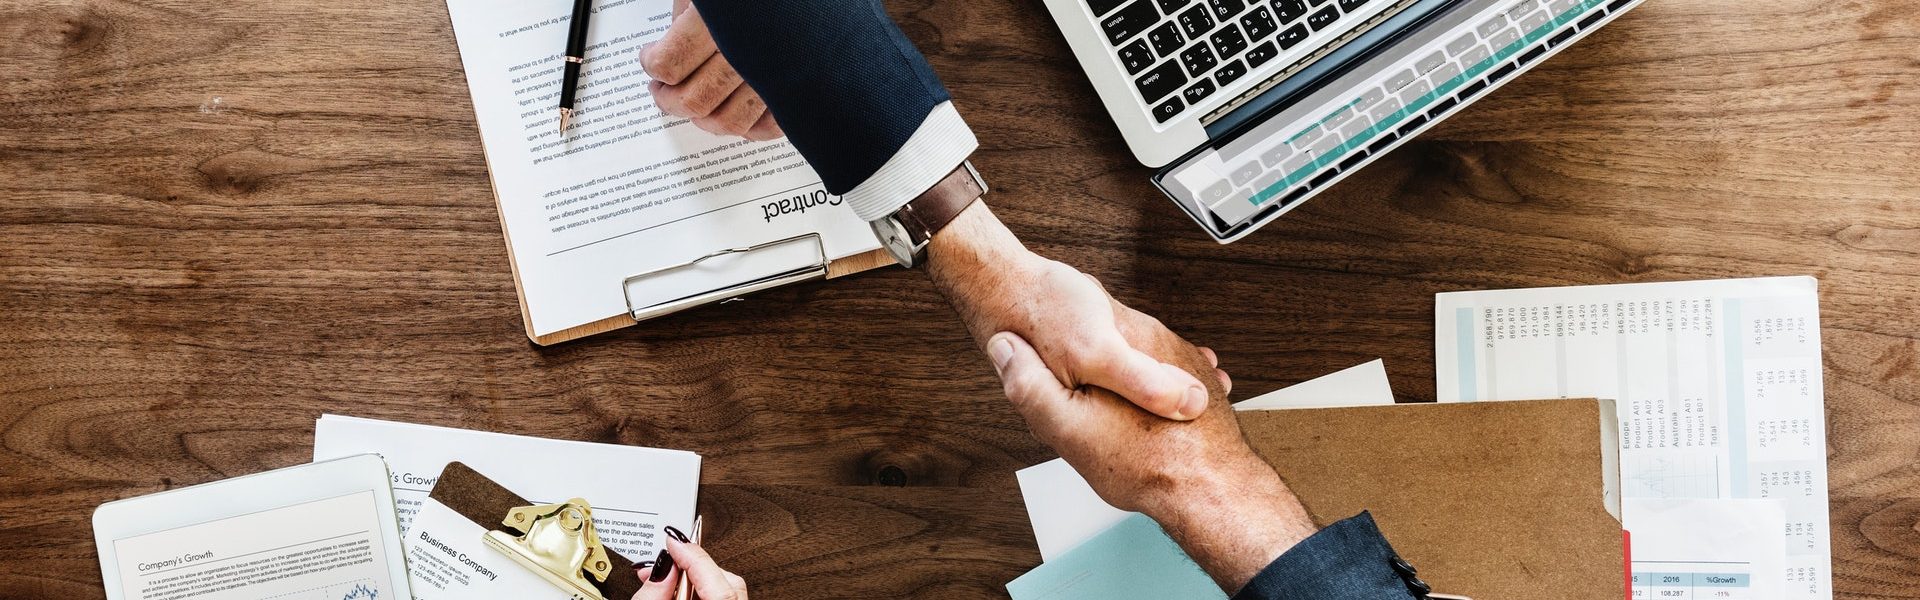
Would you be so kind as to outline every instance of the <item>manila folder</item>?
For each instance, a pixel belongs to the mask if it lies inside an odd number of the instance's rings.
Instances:
[[[1369,510],[1394,548],[1437,593],[1464,595],[1480,600],[1566,598],[1615,600],[1625,596],[1625,556],[1618,512],[1617,420],[1612,402],[1589,399],[1398,405],[1240,412],[1237,417],[1254,449],[1290,484],[1317,523],[1324,525]]]

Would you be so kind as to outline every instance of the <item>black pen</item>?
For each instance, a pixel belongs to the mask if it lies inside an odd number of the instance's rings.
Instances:
[[[592,0],[575,0],[572,18],[564,57],[562,86],[559,99],[560,125],[560,132],[563,137],[574,111],[575,95],[584,58],[592,4]]]

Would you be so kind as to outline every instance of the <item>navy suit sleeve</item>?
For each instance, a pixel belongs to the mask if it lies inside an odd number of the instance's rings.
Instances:
[[[795,148],[814,166],[829,193],[844,194],[870,177],[902,147],[935,107],[950,100],[949,93],[922,56],[875,0],[693,0],[717,44],[738,73],[760,94]]]
[[[1378,529],[1370,514],[1364,513],[1336,523],[1316,533],[1279,556],[1233,596],[1233,600],[1405,600],[1424,598],[1424,592],[1416,593],[1408,582],[1415,577],[1410,566],[1401,561]]]

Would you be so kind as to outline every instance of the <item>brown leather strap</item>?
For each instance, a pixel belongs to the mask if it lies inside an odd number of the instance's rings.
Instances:
[[[916,246],[925,242],[942,229],[974,202],[984,195],[985,191],[969,170],[964,162],[935,185],[905,205],[895,215],[906,229],[911,240]]]

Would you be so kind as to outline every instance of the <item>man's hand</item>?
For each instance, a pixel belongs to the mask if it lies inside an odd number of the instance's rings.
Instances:
[[[784,135],[760,97],[741,77],[718,50],[704,22],[688,0],[675,0],[674,19],[662,39],[641,49],[641,65],[654,80],[648,84],[656,105],[667,114],[688,118],[703,131],[760,141],[776,139]]]
[[[1142,411],[1103,389],[1064,387],[1038,353],[1019,335],[999,332],[988,341],[987,351],[1002,379],[1005,392],[1037,437],[1053,448],[1085,478],[1102,499],[1119,508],[1142,512],[1154,519],[1231,596],[1282,553],[1316,532],[1310,517],[1274,471],[1247,446],[1221,388],[1200,415],[1191,422],[1168,421]],[[1189,364],[1185,367],[1197,371],[1213,367],[1210,356],[1205,364]]]
[[[1222,388],[1231,386],[1226,374],[1211,366],[1193,371],[1183,367],[1212,355],[1171,333],[1159,321],[1114,301],[1094,279],[1068,266],[1028,252],[992,214],[985,204],[975,203],[935,236],[929,247],[928,272],[981,343],[996,332],[1011,331],[1031,340],[1062,386],[1072,389],[1090,385],[1110,390],[1153,413],[1172,419],[1193,419],[1208,405],[1208,388],[1195,374],[1217,380]]]

